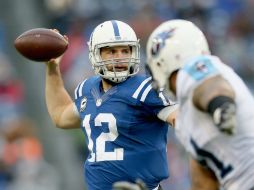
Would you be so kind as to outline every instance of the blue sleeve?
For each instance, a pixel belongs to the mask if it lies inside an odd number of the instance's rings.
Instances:
[[[171,100],[166,96],[165,95],[165,94],[161,92],[159,93],[153,89],[151,84],[149,84],[145,89],[140,99],[140,101],[139,103],[145,108],[147,112],[155,116],[164,108],[173,104]]]
[[[141,104],[145,107],[148,112],[152,113],[152,114],[157,116],[158,113],[163,109],[168,106],[170,106],[174,104],[169,98],[169,97],[164,94],[163,92],[159,92],[159,93],[151,87],[151,83],[150,85],[150,89],[147,95],[144,99],[141,99]]]
[[[132,95],[132,100],[134,100],[135,104],[142,107],[144,112],[147,116],[152,115],[157,117],[157,115],[162,109],[176,103],[174,103],[162,92],[158,93],[157,91],[152,88],[152,78],[143,76],[143,77],[140,76],[132,79],[132,84],[127,84],[125,85],[133,86],[133,90],[132,88],[128,87],[124,89],[130,90],[127,89],[132,89],[131,91]]]

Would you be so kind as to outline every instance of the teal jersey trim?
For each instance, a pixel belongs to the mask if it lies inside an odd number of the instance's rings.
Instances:
[[[210,75],[212,75],[218,73],[218,71],[217,69],[212,62],[212,61],[209,57],[203,56],[201,56],[197,58],[186,64],[183,69],[186,72],[193,78],[197,81],[201,80],[205,78]]]

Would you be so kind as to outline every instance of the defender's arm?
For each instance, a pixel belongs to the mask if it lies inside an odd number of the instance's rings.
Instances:
[[[219,184],[215,176],[212,171],[206,168],[205,168],[196,161],[193,159],[191,159],[190,164],[191,182],[191,190],[219,190]]]
[[[230,84],[221,76],[215,76],[206,80],[195,89],[194,91],[192,100],[194,105],[200,110],[206,112],[211,115],[216,126],[223,132],[229,134],[233,134],[235,129],[236,121],[235,114],[236,114],[235,95],[234,91]]]

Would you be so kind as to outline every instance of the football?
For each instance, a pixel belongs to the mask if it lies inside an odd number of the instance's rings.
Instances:
[[[29,59],[34,61],[41,62],[45,62],[50,60],[50,59],[59,57],[61,55],[67,50],[68,46],[68,42],[60,33],[56,31],[51,29],[41,28],[37,28],[26,31],[19,36],[17,38],[14,42],[15,47],[20,54]]]

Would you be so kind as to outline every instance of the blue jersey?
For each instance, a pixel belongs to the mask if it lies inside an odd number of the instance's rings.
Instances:
[[[90,153],[85,163],[85,176],[89,190],[111,190],[114,182],[123,180],[133,182],[138,178],[143,180],[151,190],[158,185],[160,181],[168,177],[168,171],[166,151],[168,124],[158,119],[157,115],[161,110],[169,105],[165,98],[160,98],[156,92],[151,88],[151,78],[138,75],[130,78],[125,81],[114,86],[105,93],[103,91],[101,85],[101,78],[97,76],[92,77],[79,84],[75,91],[75,103],[80,114],[81,122],[81,127],[84,131]]]

